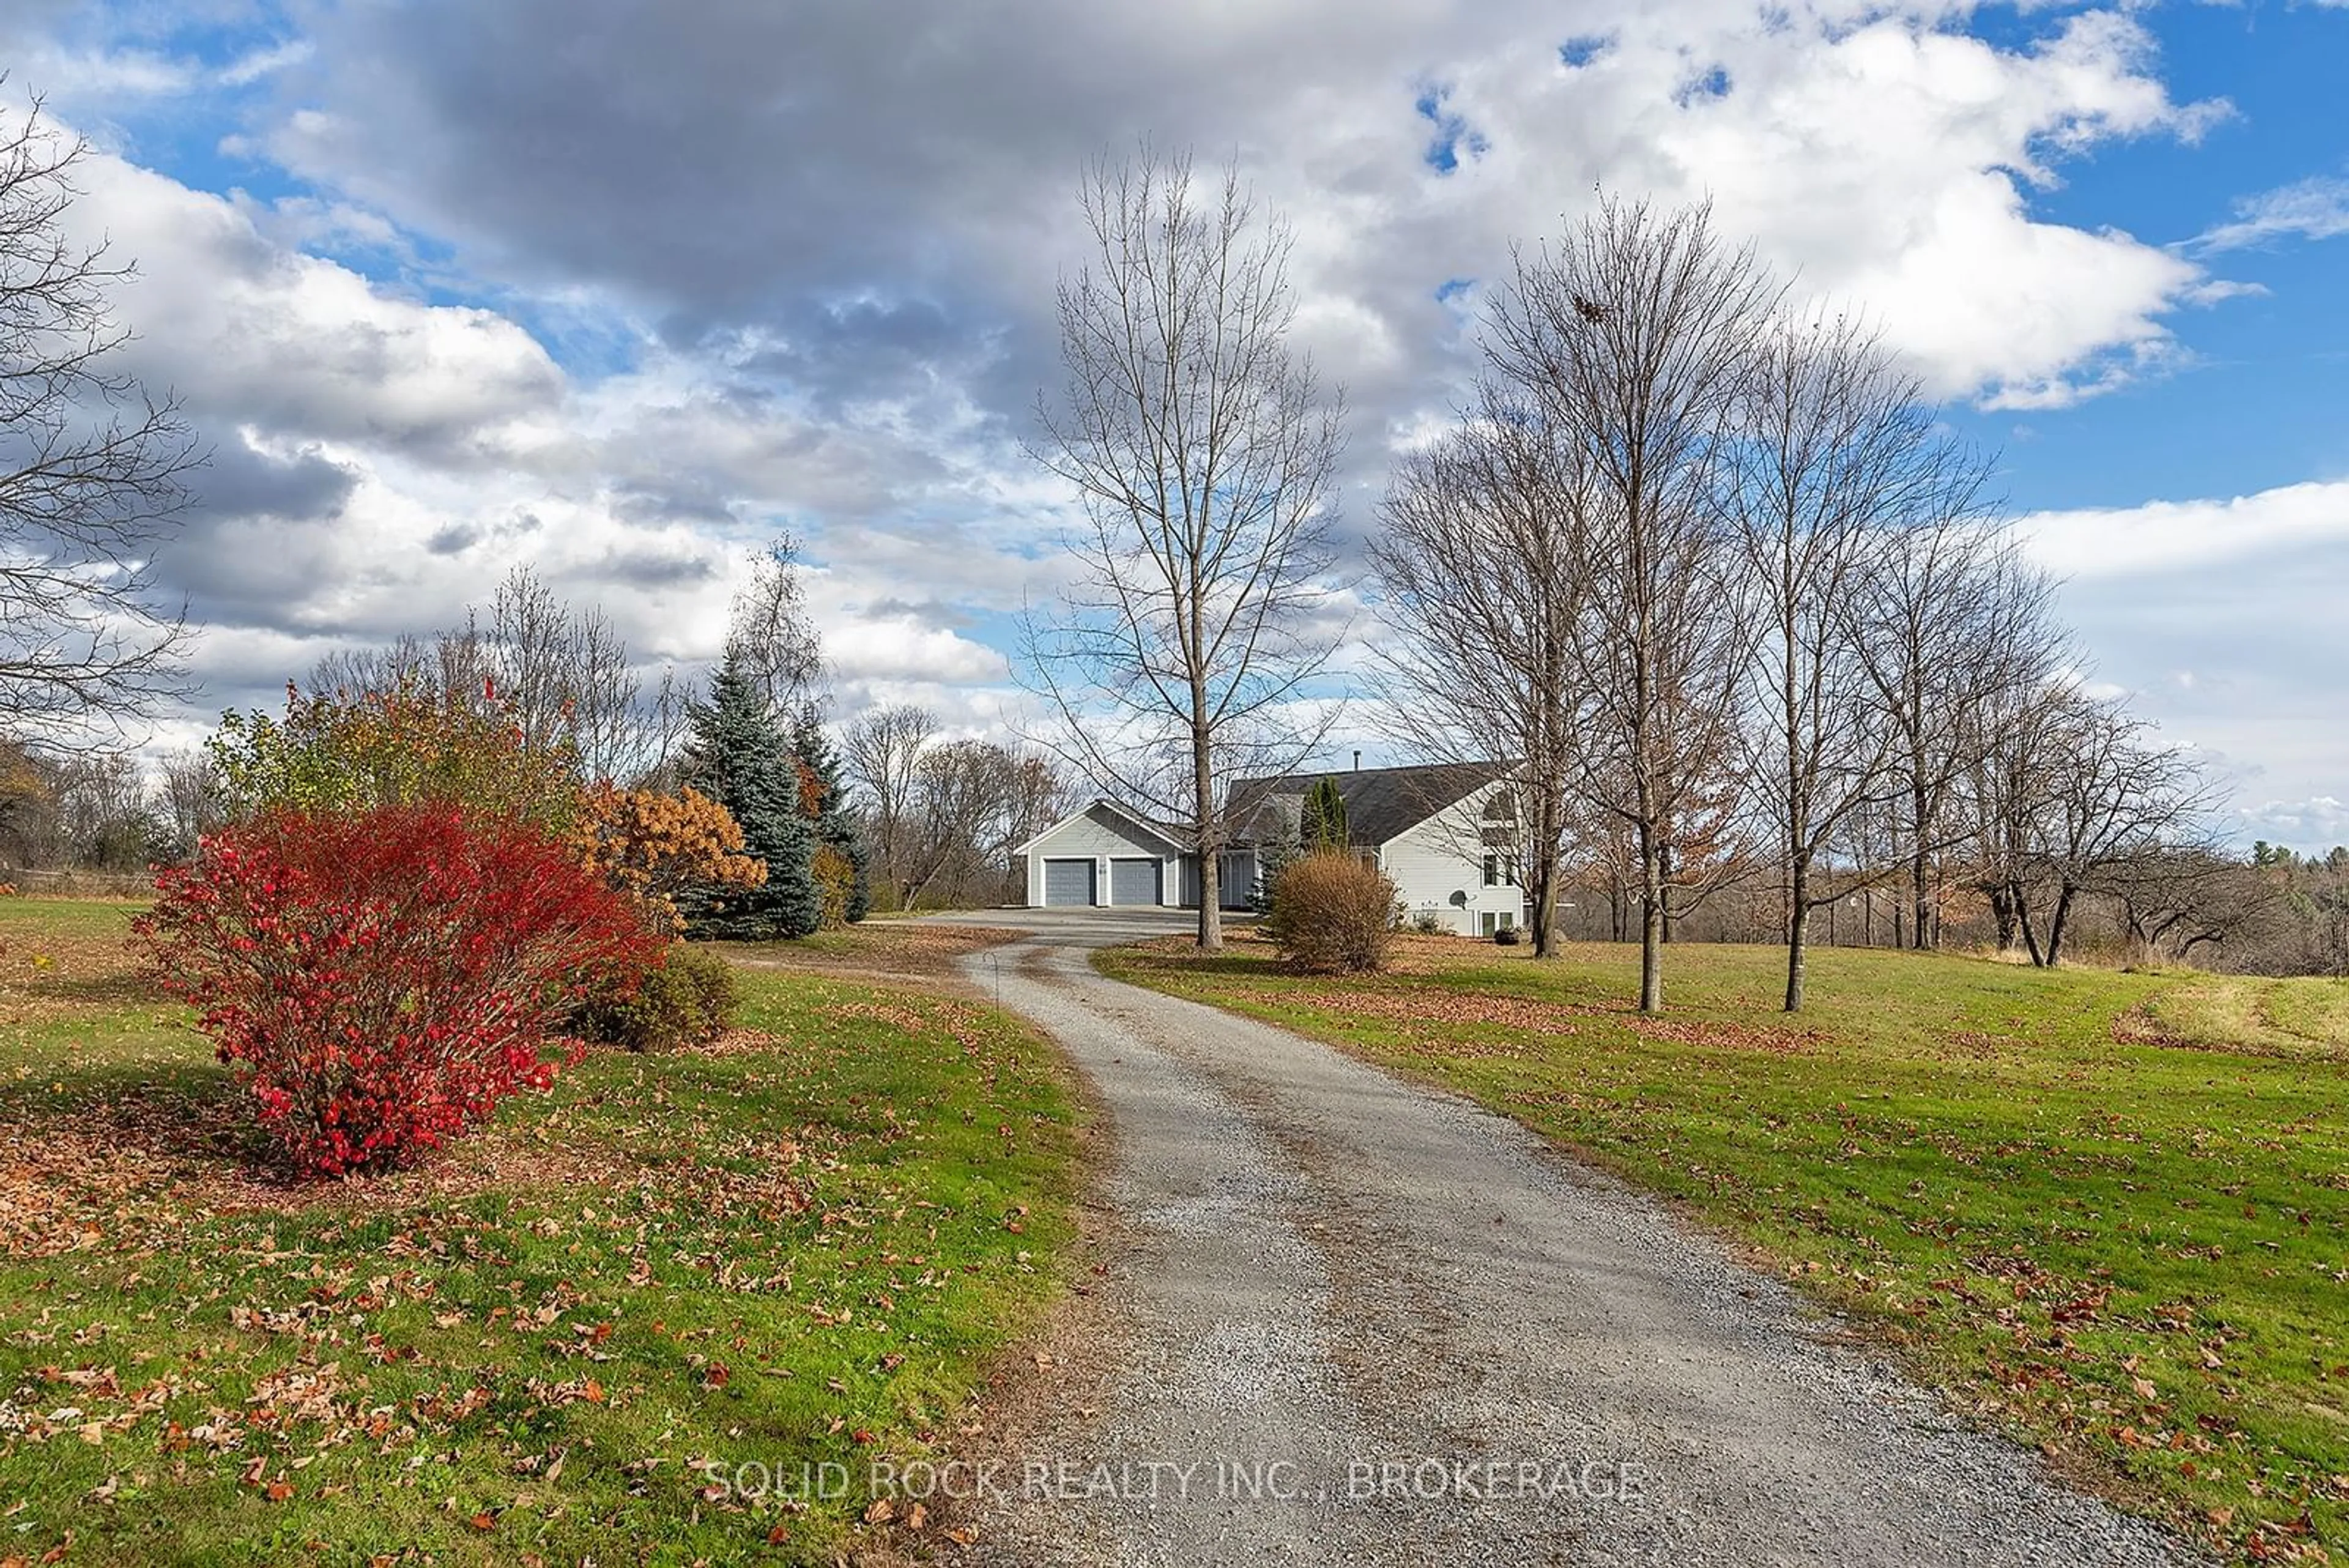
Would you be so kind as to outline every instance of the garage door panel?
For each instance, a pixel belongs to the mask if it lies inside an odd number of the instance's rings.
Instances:
[[[1157,905],[1162,902],[1162,863],[1156,858],[1135,858],[1119,857],[1111,860],[1111,903],[1122,906]]]
[[[1044,902],[1048,907],[1089,906],[1094,902],[1095,861],[1087,858],[1047,858],[1044,863]]]

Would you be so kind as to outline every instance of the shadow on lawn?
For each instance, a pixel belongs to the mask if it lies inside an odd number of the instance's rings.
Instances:
[[[112,1006],[149,1005],[170,1006],[150,979],[136,970],[119,970],[80,978],[46,980],[35,993],[45,1000]]]
[[[67,1076],[36,1075],[0,1083],[0,1122],[36,1138],[47,1133],[100,1137],[113,1148],[165,1162],[227,1162],[265,1178],[275,1163],[275,1149],[254,1122],[242,1091],[228,1068],[204,1062],[166,1066],[148,1062],[83,1068]]]

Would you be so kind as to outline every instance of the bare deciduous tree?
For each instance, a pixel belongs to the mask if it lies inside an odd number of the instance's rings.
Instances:
[[[936,716],[911,703],[870,709],[847,727],[843,742],[844,759],[874,858],[874,881],[904,908],[904,875],[913,849],[914,813],[918,763],[938,731]]]
[[[192,857],[200,837],[219,828],[227,818],[216,765],[210,753],[200,748],[171,753],[162,760],[160,770],[160,800],[175,857]]]
[[[1866,643],[1873,629],[1852,608],[1869,598],[1873,576],[1885,563],[1889,535],[1915,517],[1948,514],[1951,487],[1971,493],[1976,465],[1938,432],[1917,380],[1899,368],[1873,331],[1841,319],[1776,327],[1761,337],[1732,451],[1736,482],[1728,489],[1753,612],[1752,693],[1755,715],[1754,795],[1772,824],[1785,880],[1787,969],[1783,1007],[1796,1012],[1803,1005],[1810,915],[1838,890],[1815,888],[1811,873],[1855,816],[1886,795],[1895,728],[1880,722],[1881,697],[1868,672]]]
[[[1058,309],[1068,385],[1059,403],[1039,406],[1043,437],[1032,455],[1076,491],[1084,521],[1068,541],[1080,568],[1061,608],[1029,616],[1024,677],[1061,722],[1047,743],[1103,789],[1185,826],[1200,863],[1199,946],[1221,946],[1218,870],[1226,833],[1216,785],[1220,775],[1284,774],[1318,746],[1327,724],[1299,721],[1297,701],[1336,639],[1323,579],[1330,564],[1329,490],[1340,443],[1340,403],[1288,343],[1295,306],[1286,270],[1291,240],[1278,218],[1260,223],[1234,168],[1203,192],[1186,160],[1144,153],[1121,165],[1099,162],[1081,182],[1081,203],[1095,252],[1088,266],[1059,288]]]
[[[493,692],[533,748],[568,747],[586,780],[671,787],[674,760],[682,743],[689,692],[667,668],[649,695],[616,628],[599,606],[575,608],[525,565],[516,565],[498,585],[486,613],[470,609],[463,626],[429,637],[405,633],[385,647],[337,650],[315,664],[306,682],[314,694],[357,695],[414,690],[450,702],[471,703]]]
[[[750,674],[772,711],[787,728],[819,719],[825,704],[824,671],[820,641],[806,606],[799,542],[783,534],[752,555],[752,578],[736,596],[731,610],[728,647]]]
[[[71,175],[86,147],[48,130],[36,106],[12,123],[0,115],[0,722],[14,738],[50,749],[104,748],[160,701],[186,691],[182,656],[190,632],[183,613],[157,602],[152,574],[155,552],[174,532],[188,497],[184,481],[202,458],[175,402],[153,398],[115,366],[128,336],[109,316],[109,294],[132,272],[100,249],[82,250],[64,238],[61,221],[77,194]]]
[[[1543,419],[1541,401],[1488,380],[1457,427],[1433,448],[1405,459],[1391,483],[1370,554],[1391,636],[1376,646],[1385,695],[1403,744],[1433,762],[1504,759],[1514,764],[1515,821],[1482,831],[1509,833],[1525,883],[1536,957],[1553,954],[1561,876],[1575,832],[1574,799],[1580,784],[1582,696],[1575,651],[1590,587],[1588,516],[1592,502],[1590,465],[1581,445],[1564,439]]]
[[[2050,968],[2060,964],[2073,911],[2083,892],[2116,890],[2131,866],[2189,837],[2208,806],[2209,791],[2192,757],[2176,748],[2156,744],[2149,726],[2116,701],[2095,700],[2075,688],[2064,691],[2040,732],[2040,805],[2010,892],[2021,934],[2033,963]],[[2047,891],[2051,903],[2034,904],[2034,890]]]
[[[1899,807],[1888,818],[1908,876],[1909,946],[1924,950],[1937,942],[1940,858],[1971,834],[1972,825],[1958,808],[1958,793],[2011,718],[2023,715],[2032,698],[2050,686],[2066,657],[2066,639],[2053,616],[2051,582],[2020,558],[2010,537],[1983,514],[1979,501],[1980,470],[1969,480],[1961,471],[1940,484],[1939,504],[1905,521],[1891,535],[1853,609],[1860,624],[1859,649],[1878,696]]]
[[[1585,708],[1579,764],[1585,795],[1627,826],[1638,841],[1642,911],[1640,1008],[1652,1012],[1662,1007],[1661,961],[1675,833],[1703,810],[1731,749],[1744,635],[1719,494],[1723,479],[1723,444],[1746,379],[1754,344],[1780,293],[1748,250],[1728,250],[1713,234],[1706,207],[1668,213],[1605,198],[1557,247],[1522,257],[1490,320],[1488,352],[1499,375],[1539,399],[1546,417],[1588,463],[1591,492],[1584,534],[1590,586],[1573,654]]]

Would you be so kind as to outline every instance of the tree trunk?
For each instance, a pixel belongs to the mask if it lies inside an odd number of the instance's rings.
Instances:
[[[1200,907],[1198,913],[1196,944],[1201,950],[1219,951],[1223,946],[1220,908],[1220,836],[1215,832],[1216,819],[1212,792],[1211,733],[1206,726],[1195,722],[1193,728],[1194,765],[1199,861]],[[1195,714],[1204,710],[1204,692],[1195,680]]]
[[[1533,954],[1536,959],[1546,959],[1553,956],[1556,941],[1554,929],[1557,892],[1555,873],[1537,870],[1530,888]]]
[[[2015,944],[2016,937],[2013,906],[2010,896],[2002,887],[1989,890],[1988,897],[1995,922],[1997,948],[2002,951],[2011,951]]]
[[[1640,1012],[1646,1015],[1661,1012],[1662,1005],[1661,959],[1665,914],[1662,851],[1650,829],[1642,826],[1640,836],[1642,882]]]
[[[1930,888],[1930,857],[1923,847],[1920,831],[1920,846],[1913,857],[1911,867],[1913,914],[1911,935],[1914,948],[1921,951],[1929,947],[1932,902]]]
[[[2047,968],[2047,961],[2044,954],[2033,922],[2026,893],[2020,881],[2011,883],[2013,903],[2018,926],[2031,962],[2035,967]]]
[[[1804,1004],[1806,965],[1806,930],[1809,909],[1809,856],[1797,853],[1792,861],[1790,883],[1790,910],[1787,931],[1787,973],[1784,1008],[1788,1012],[1799,1012]]]
[[[1660,868],[1659,889],[1661,920],[1661,941],[1668,945],[1674,940],[1676,918],[1671,902],[1673,867],[1671,844],[1661,846],[1658,854]]]
[[[2056,905],[2049,924],[2045,967],[2054,968],[2060,964],[2062,944],[2074,899],[2077,889],[2067,880],[2060,888]]]

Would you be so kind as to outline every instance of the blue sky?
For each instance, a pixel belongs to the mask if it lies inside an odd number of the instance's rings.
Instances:
[[[1775,264],[1880,317],[1967,433],[1999,452],[2005,498],[2052,568],[2097,673],[2234,783],[2240,831],[2318,847],[2349,835],[2349,704],[2341,695],[2349,552],[2349,119],[2336,109],[2349,8],[2327,5],[1990,6],[1584,0],[1283,0],[1278,5],[1006,0],[985,17],[952,0],[891,8],[627,5],[619,0],[15,1],[0,17],[0,67],[97,147],[76,221],[139,256],[144,276],[121,300],[143,374],[176,386],[222,454],[174,577],[212,626],[203,657],[210,707],[251,701],[327,650],[450,619],[518,561],[611,609],[648,660],[707,658],[748,545],[781,525],[808,536],[843,705],[912,698],[978,732],[1017,709],[1003,662],[1018,606],[1056,585],[1052,534],[1065,504],[1018,450],[1051,367],[1051,283],[1079,255],[1069,196],[1084,159],[1140,136],[1231,153],[1299,230],[1299,335],[1350,397],[1348,521],[1364,526],[1387,463],[1439,417],[1466,372],[1475,281],[1587,206],[1595,184],[1676,201],[1704,195]]]

